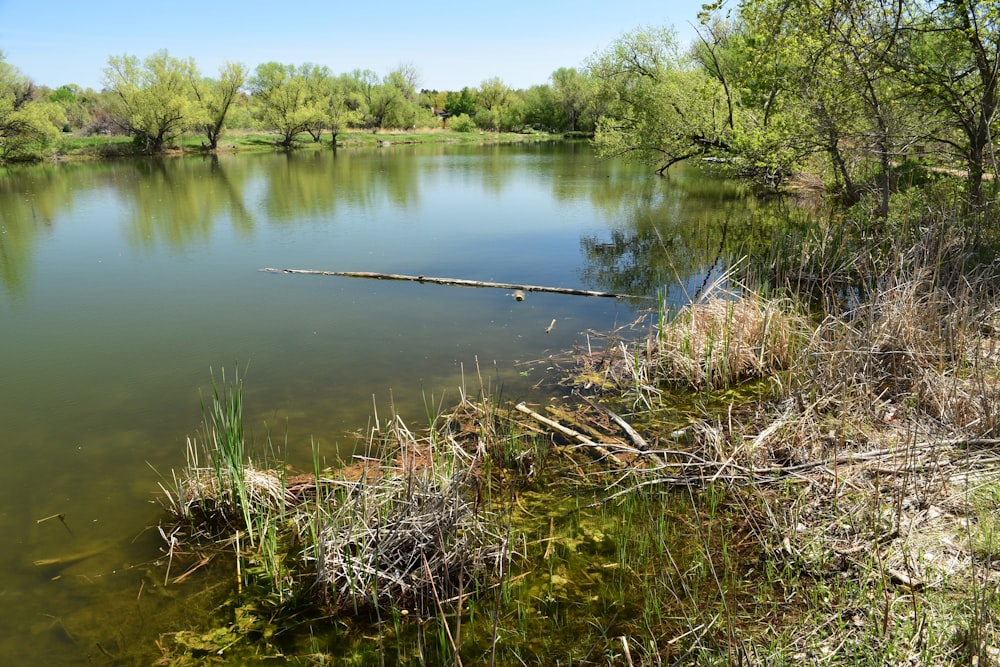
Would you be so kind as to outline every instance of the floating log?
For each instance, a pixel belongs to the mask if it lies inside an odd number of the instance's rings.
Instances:
[[[622,294],[610,292],[585,290],[570,288],[539,286],[461,279],[368,272],[327,271],[321,270],[270,268],[261,268],[260,272],[292,274],[330,276],[405,281],[467,287],[492,288],[509,289],[522,292],[542,292],[583,296],[602,297],[624,299],[649,299],[653,297]]]

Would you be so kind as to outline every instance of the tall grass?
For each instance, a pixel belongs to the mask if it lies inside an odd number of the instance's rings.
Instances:
[[[577,357],[579,382],[598,386],[608,393],[621,392],[651,411],[661,398],[673,392],[692,390],[706,392],[730,389],[752,380],[777,379],[779,374],[789,368],[808,339],[807,319],[790,299],[771,297],[743,288],[727,288],[724,278],[708,287],[699,299],[688,303],[671,314],[664,304],[660,308],[660,316],[648,335],[633,345],[620,340],[604,349]]]

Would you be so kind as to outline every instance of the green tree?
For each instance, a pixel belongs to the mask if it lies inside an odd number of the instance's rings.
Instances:
[[[594,90],[593,81],[587,72],[572,68],[561,68],[552,73],[551,78],[556,110],[561,119],[560,128],[568,131],[587,130],[594,130],[594,119],[588,115],[592,105]]]
[[[226,120],[233,102],[238,98],[247,76],[247,69],[243,64],[229,62],[221,67],[218,79],[209,79],[193,80],[192,85],[196,98],[203,108],[204,118],[201,129],[206,135],[211,150],[217,150],[218,141],[226,125]]]
[[[320,143],[323,130],[328,129],[329,121],[327,111],[332,87],[331,83],[334,79],[332,72],[325,66],[306,63],[298,67],[298,75],[304,79],[306,87],[308,102],[310,106],[315,106],[319,112],[314,115],[310,124],[305,127],[305,131],[310,135],[315,143]]]
[[[896,68],[923,106],[926,119],[937,119],[940,127],[931,133],[935,140],[952,149],[967,171],[969,208],[976,213],[982,212],[986,203],[982,180],[989,163],[994,174],[998,171],[992,154],[1000,109],[1000,5],[990,0],[941,0],[927,3],[915,0],[905,3],[907,29],[902,32],[894,52]]]
[[[681,55],[673,30],[662,29],[641,29],[622,37],[590,61],[589,71],[596,81],[598,97],[605,110],[596,127],[595,144],[599,155],[632,157],[654,164],[661,174],[673,164],[697,156],[731,156],[734,124],[725,113],[727,98],[724,86],[689,59]]]
[[[384,105],[384,111],[381,116],[380,127],[407,129],[415,127],[420,107],[418,98],[419,74],[415,67],[409,64],[404,64],[389,72],[384,78],[377,97],[378,105]]]
[[[734,31],[716,17],[703,21],[702,39],[698,53],[707,70],[740,90],[747,90],[746,81],[752,82],[758,91],[767,91],[766,97],[744,96],[736,101],[742,105],[757,103],[754,109],[761,112],[760,101],[766,99],[766,112],[773,115],[775,109],[796,109],[796,116],[810,121],[797,125],[798,143],[801,153],[824,152],[829,159],[838,186],[848,201],[856,201],[863,189],[859,177],[873,165],[877,168],[880,210],[886,214],[891,188],[892,162],[908,139],[907,118],[911,115],[889,66],[890,55],[901,32],[901,4],[884,0],[853,0],[849,2],[819,3],[808,0],[745,0],[740,7],[740,22]],[[748,72],[745,62],[755,65]]]
[[[389,127],[401,127],[406,121],[406,107],[408,103],[406,96],[407,88],[404,77],[389,75],[383,80],[374,71],[365,69],[352,71],[347,77],[349,99],[355,99],[354,107],[361,113],[363,126],[375,131]]]
[[[556,94],[551,85],[545,84],[539,84],[531,87],[524,92],[523,114],[522,118],[524,123],[535,127],[542,127],[550,131],[567,129],[564,125],[564,120],[558,109]]]
[[[476,106],[476,97],[475,92],[468,87],[464,87],[460,92],[451,91],[447,93],[444,109],[449,115],[454,116],[465,114],[470,116],[474,114]]]
[[[144,144],[146,151],[154,153],[161,152],[167,144],[188,129],[205,122],[205,111],[197,102],[191,83],[200,77],[193,59],[183,60],[171,57],[165,49],[148,56],[141,64],[136,56],[111,56],[104,71],[104,85],[112,93],[110,112],[115,122],[128,133]]]
[[[476,106],[474,119],[478,127],[482,129],[497,130],[501,131],[510,130],[521,124],[523,101],[521,97],[504,83],[498,76],[482,81],[477,92],[476,99]]]
[[[321,100],[317,98],[306,77],[293,65],[285,65],[275,62],[268,62],[258,66],[249,82],[256,117],[264,128],[275,131],[281,136],[280,146],[290,147],[296,136],[323,122],[325,111]]]
[[[331,145],[336,146],[337,136],[347,129],[362,124],[362,115],[353,103],[348,87],[343,77],[332,77],[326,81],[328,87],[325,99],[326,123],[332,134]]]
[[[58,134],[58,128],[67,122],[60,104],[43,99],[34,99],[35,86],[15,68],[5,62],[4,55],[0,51],[0,160],[35,159],[41,157]]]

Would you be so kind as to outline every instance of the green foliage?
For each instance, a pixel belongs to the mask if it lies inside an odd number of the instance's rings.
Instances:
[[[196,96],[203,109],[204,115],[203,122],[200,129],[204,132],[209,141],[209,148],[217,149],[218,141],[225,127],[229,112],[233,104],[237,99],[246,80],[247,72],[245,65],[234,63],[226,63],[220,70],[220,75],[217,80],[207,79],[193,81],[192,85]]]
[[[6,63],[0,51],[0,161],[37,159],[43,156],[58,134],[59,128],[67,121],[59,103],[32,99],[30,82],[22,76],[18,70]]]
[[[249,82],[253,98],[253,113],[263,128],[275,131],[281,136],[281,146],[290,147],[295,137],[310,128],[323,124],[326,112],[324,101],[317,93],[316,74],[310,65],[305,65],[300,69],[292,65],[285,65],[275,62],[259,64]]]
[[[465,133],[474,131],[476,128],[475,122],[465,113],[449,118],[448,123],[448,127],[454,131]]]
[[[205,121],[207,117],[206,109],[199,104],[192,89],[191,82],[200,78],[193,59],[183,60],[171,57],[166,50],[160,50],[140,63],[137,57],[125,55],[109,58],[108,66],[104,71],[104,84],[111,93],[110,111],[117,124],[124,128],[142,144],[148,152],[158,152],[185,131]]]
[[[475,110],[476,100],[475,92],[467,87],[465,87],[459,92],[448,92],[446,98],[446,102],[443,109],[454,117],[462,114],[472,115]]]
[[[0,91],[0,160],[4,161],[37,159],[43,157],[59,133],[59,127],[66,122],[65,117],[60,106],[50,102],[28,102],[16,107],[13,95]]]
[[[551,85],[536,85],[525,91],[524,96],[523,114],[522,118],[524,123],[531,126],[550,130],[563,129],[563,120],[558,111],[555,93]]]
[[[596,87],[595,82],[587,71],[564,67],[557,70],[551,74],[554,113],[559,121],[551,126],[569,132],[594,130],[595,125],[594,111]]]
[[[498,77],[484,80],[478,90],[476,97],[476,108],[474,119],[477,127],[485,130],[508,131],[520,126],[522,122],[522,111],[523,101],[517,93],[511,89]]]
[[[674,163],[696,156],[711,155],[729,155],[733,133],[724,111],[727,106],[724,88],[720,83],[679,53],[677,41],[672,31],[665,29],[642,29],[624,36],[592,60],[589,70],[597,82],[598,96],[606,111],[597,124],[595,144],[601,156],[627,156],[656,164],[661,172]]]
[[[323,94],[325,106],[325,119],[327,127],[333,135],[332,141],[336,142],[336,136],[348,128],[359,125],[362,120],[362,113],[352,102],[346,83],[342,77],[328,77],[323,83],[325,87]]]
[[[891,65],[917,102],[923,118],[925,131],[957,153],[967,174],[969,208],[975,213],[982,213],[987,200],[982,179],[989,165],[996,172],[995,159],[992,155],[997,130],[1000,126],[1000,8],[996,3],[983,0],[944,0],[938,3],[906,3],[906,30],[901,30],[892,55]]]

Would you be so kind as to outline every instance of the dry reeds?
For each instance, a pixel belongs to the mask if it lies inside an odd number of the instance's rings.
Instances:
[[[730,292],[715,290],[702,300],[685,306],[674,319],[664,322],[658,327],[649,358],[659,379],[671,386],[687,386],[697,390],[728,388],[746,380],[766,377],[788,367],[803,329],[803,320],[790,307],[789,303],[764,297],[754,292]]]
[[[314,566],[316,589],[329,607],[340,610],[401,605],[423,612],[432,611],[434,594],[448,599],[500,570],[500,553],[504,538],[495,528],[495,516],[478,506],[473,493],[476,460],[441,451],[432,453],[427,465],[383,468],[374,480],[367,476],[335,493],[331,501],[317,507],[316,541],[304,550],[303,558]]]
[[[922,438],[988,438],[997,437],[997,417],[1000,406],[1000,386],[997,381],[997,340],[993,334],[997,309],[982,286],[988,284],[988,276],[968,277],[953,284],[942,283],[936,266],[907,263],[888,272],[878,289],[856,308],[839,316],[828,315],[814,332],[799,361],[788,394],[801,404],[803,420],[829,425],[830,417],[852,424],[854,429],[867,429],[867,438],[885,439],[895,430],[902,441],[916,434]]]
[[[282,470],[260,469],[243,458],[242,436],[242,403],[235,388],[232,393],[217,391],[209,412],[222,420],[207,419],[203,448],[188,440],[188,467],[163,489],[167,508],[184,531],[170,530],[170,536],[189,535],[187,544],[171,543],[171,559],[175,548],[227,552],[234,548],[241,588],[254,587],[263,598],[278,600],[310,598],[334,611],[398,608],[431,613],[436,599],[460,597],[485,584],[501,569],[506,537],[495,512],[482,506],[479,485],[481,452],[467,453],[455,438],[433,432],[419,439],[397,418],[371,432],[367,455],[339,474],[288,477]],[[200,465],[205,453],[212,466]],[[213,428],[226,423],[225,433]]]
[[[770,377],[789,366],[806,338],[805,320],[787,300],[767,298],[753,291],[724,289],[720,282],[708,290],[703,297],[684,306],[672,318],[662,313],[660,320],[647,337],[637,344],[617,343],[599,352],[580,356],[577,360],[580,367],[579,379],[609,390],[630,393],[646,402],[666,390],[714,390],[731,388],[745,381]]]

